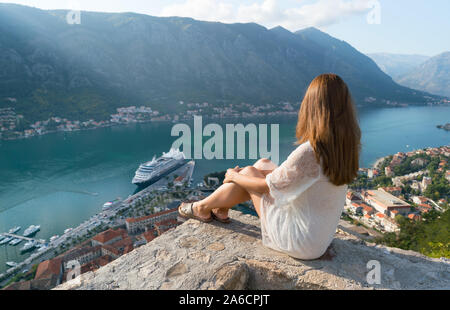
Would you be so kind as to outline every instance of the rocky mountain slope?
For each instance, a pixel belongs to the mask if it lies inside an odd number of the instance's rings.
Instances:
[[[405,55],[401,54],[379,53],[366,54],[372,59],[373,59],[380,68],[382,70],[390,76],[395,80],[401,76],[416,68],[430,58],[430,57],[422,55]]]
[[[398,78],[398,83],[410,87],[428,92],[434,94],[450,97],[450,52],[446,52],[431,58],[430,59],[411,71]]]
[[[280,101],[299,102],[309,82],[318,74],[332,72],[339,74],[347,81],[358,103],[367,104],[364,99],[368,97],[414,103],[423,103],[425,94],[396,84],[389,76],[382,72],[372,60],[344,42],[313,28],[293,33],[280,27],[269,29],[256,24],[228,24],[198,21],[188,18],[163,18],[131,13],[104,13],[82,12],[80,25],[69,25],[66,21],[67,10],[46,11],[12,4],[0,4],[0,98],[0,107],[12,105],[8,98],[17,98],[15,109],[30,119],[42,119],[51,115],[63,116],[74,119],[105,118],[118,106],[149,105],[167,111],[178,101],[239,102],[244,101],[255,104],[276,103]]]

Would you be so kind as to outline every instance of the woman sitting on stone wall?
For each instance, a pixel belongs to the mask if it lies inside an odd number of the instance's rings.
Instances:
[[[239,203],[251,200],[261,220],[262,238],[264,245],[299,259],[314,259],[323,255],[333,238],[345,201],[347,185],[356,177],[359,165],[360,143],[361,134],[350,92],[346,84],[339,76],[332,74],[325,74],[317,77],[312,81],[306,93],[300,109],[296,132],[297,141],[299,145],[279,167],[267,159],[262,159],[250,167],[229,169],[226,174],[224,184],[208,197],[195,203],[182,203],[179,209],[180,215],[186,218],[194,218],[207,223],[214,219],[223,222],[229,222],[228,210]]]

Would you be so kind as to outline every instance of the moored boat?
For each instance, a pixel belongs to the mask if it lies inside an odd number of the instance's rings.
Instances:
[[[15,246],[22,242],[23,240],[19,238],[15,238],[9,242],[9,245]]]
[[[21,229],[21,226],[17,226],[12,228],[8,231],[10,234],[15,234],[17,232]]]
[[[1,245],[7,244],[8,243],[12,240],[14,239],[11,237],[7,237],[1,241],[0,244]]]
[[[21,252],[26,252],[31,250],[35,248],[36,246],[36,242],[32,240],[33,241],[29,241],[26,243],[24,245],[21,249]]]
[[[24,232],[23,236],[28,237],[33,235],[39,231],[40,229],[40,225],[32,225],[28,227]]]
[[[15,267],[19,264],[18,263],[10,261],[5,263],[7,264],[6,265],[10,267]]]

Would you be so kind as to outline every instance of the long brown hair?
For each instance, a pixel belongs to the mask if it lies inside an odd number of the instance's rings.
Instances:
[[[328,176],[331,182],[337,186],[347,184],[354,180],[357,175],[359,164],[359,157],[361,145],[361,133],[357,119],[353,101],[349,89],[343,80],[338,76],[334,74],[324,74],[315,78],[309,86],[301,105],[296,131],[297,143],[300,144],[309,141],[315,151],[316,157],[318,161],[322,160],[324,174]]]

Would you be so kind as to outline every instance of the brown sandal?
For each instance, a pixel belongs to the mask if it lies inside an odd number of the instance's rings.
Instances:
[[[212,221],[213,221],[213,217],[211,215],[208,219],[204,219],[194,215],[193,208],[194,203],[185,203],[183,202],[178,208],[178,213],[179,211],[180,216],[186,219],[195,219],[200,221],[204,223],[208,223]]]
[[[211,212],[211,215],[213,219],[222,223],[228,224],[231,223],[231,220],[228,216],[226,219],[222,219],[218,217],[213,213],[215,212]]]

